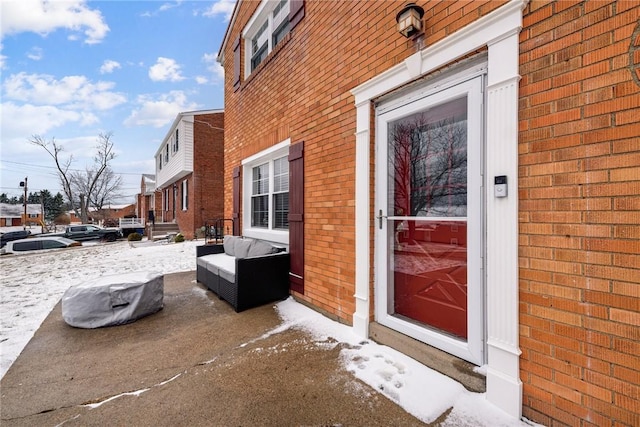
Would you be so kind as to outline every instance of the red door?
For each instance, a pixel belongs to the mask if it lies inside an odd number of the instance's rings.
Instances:
[[[394,315],[464,339],[467,337],[467,97],[461,97],[388,122],[388,175],[389,245],[389,279],[392,289]]]

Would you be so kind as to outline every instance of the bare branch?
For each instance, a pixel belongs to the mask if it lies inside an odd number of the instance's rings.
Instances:
[[[71,154],[66,160],[61,159],[60,153],[64,151],[62,146],[56,143],[54,138],[48,141],[38,135],[34,135],[29,141],[35,145],[42,147],[54,160],[64,192],[73,210],[79,215],[87,212],[91,206],[101,209],[104,204],[117,195],[122,183],[122,178],[114,173],[109,167],[109,162],[113,160],[116,156],[112,139],[113,132],[99,133],[92,166],[86,166],[84,171],[70,169],[73,159]],[[83,215],[82,221],[86,221]]]

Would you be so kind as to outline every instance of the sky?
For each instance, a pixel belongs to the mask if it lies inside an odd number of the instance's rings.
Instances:
[[[68,288],[114,272],[148,271],[167,274],[168,273],[196,270],[196,248],[203,241],[186,241],[182,243],[153,242],[143,241],[131,246],[127,241],[102,244],[84,242],[82,247],[41,252],[37,254],[9,255],[0,257],[0,321],[0,379],[4,375]],[[487,401],[484,393],[470,393],[459,383],[423,365],[411,358],[391,348],[368,340],[366,345],[362,345],[363,338],[354,333],[352,327],[336,322],[290,298],[274,305],[282,323],[262,336],[253,338],[250,343],[258,342],[267,337],[292,329],[302,330],[310,335],[317,345],[326,348],[331,341],[336,346],[346,342],[340,354],[341,367],[371,387],[370,391],[382,394],[422,421],[431,422],[447,409],[454,407],[442,426],[532,427],[532,423],[521,421],[508,415]],[[201,285],[194,283],[192,297],[210,300],[210,293]],[[36,258],[39,262],[29,262]]]
[[[19,184],[27,177],[28,193],[48,190],[53,194],[61,191],[53,160],[45,150],[28,142],[36,135],[47,141],[54,140],[64,148],[61,159],[74,158],[71,168],[83,170],[91,164],[99,134],[111,132],[117,157],[111,163],[112,169],[123,178],[122,198],[111,202],[118,204],[134,203],[136,194],[140,192],[141,174],[155,174],[154,155],[179,112],[223,108],[223,71],[216,59],[236,0],[190,1],[170,1],[0,0],[0,193],[19,197],[25,191]]]

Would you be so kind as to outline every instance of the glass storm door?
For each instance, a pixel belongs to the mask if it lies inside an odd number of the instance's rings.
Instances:
[[[477,77],[451,87],[386,109],[383,103],[377,114],[376,215],[376,320],[380,323],[476,364],[483,364],[483,337],[482,198],[482,77]]]

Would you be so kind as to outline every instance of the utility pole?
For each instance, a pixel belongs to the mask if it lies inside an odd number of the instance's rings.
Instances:
[[[28,177],[25,177],[24,181],[20,182],[20,186],[25,188],[24,189],[24,196],[23,201],[24,211],[22,220],[23,230],[26,230],[27,214],[27,185]]]
[[[85,207],[85,196],[84,194],[80,194],[80,206],[81,222],[84,224],[88,223],[87,222],[87,213]]]
[[[40,191],[41,211],[41,221],[42,231],[43,233],[47,233],[48,231],[45,220],[45,216],[44,197],[44,191]]]

